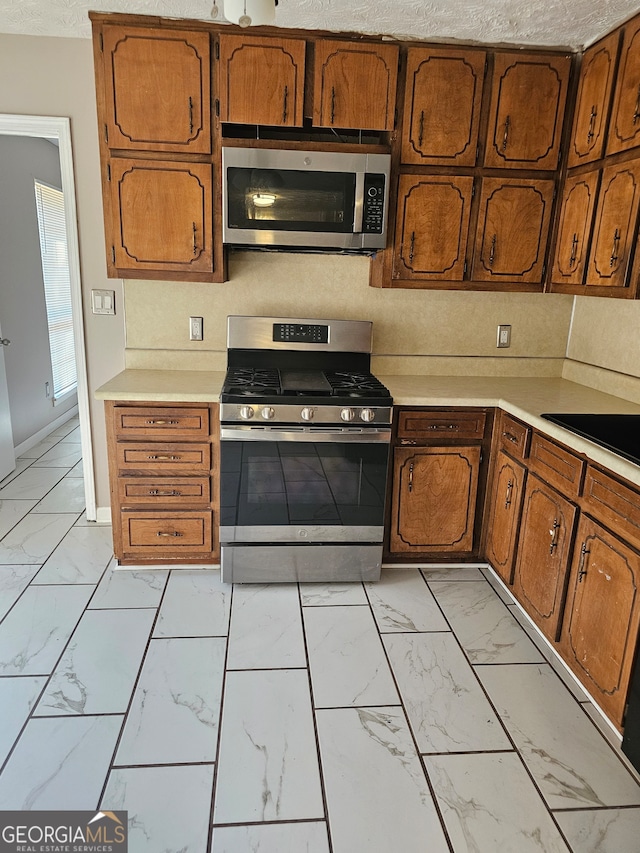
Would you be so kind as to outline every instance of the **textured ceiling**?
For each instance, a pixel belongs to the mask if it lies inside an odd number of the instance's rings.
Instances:
[[[425,2],[406,0],[280,0],[276,16],[276,26],[310,29],[339,30],[432,40],[462,40],[468,42],[551,45],[578,48],[590,43],[639,10],[640,0],[432,0]],[[87,13],[89,9],[210,20],[211,0],[0,0],[0,33],[71,37],[91,37]]]

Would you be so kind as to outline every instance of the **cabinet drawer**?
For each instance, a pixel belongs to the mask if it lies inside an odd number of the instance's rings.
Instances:
[[[210,477],[179,478],[181,477],[164,478],[121,478],[118,482],[119,502],[121,506],[136,505],[197,505],[210,504]]]
[[[116,407],[114,411],[116,438],[150,438],[171,440],[177,438],[206,439],[209,435],[209,408],[165,407]]]
[[[588,466],[585,479],[583,507],[586,511],[594,515],[605,524],[636,546],[640,548],[640,494],[592,466]]]
[[[531,429],[527,426],[516,420],[507,414],[502,413],[499,428],[499,448],[518,459],[526,459],[528,451],[531,433]]]
[[[483,439],[485,430],[486,412],[482,411],[475,412],[467,411],[400,411],[398,425],[398,438],[405,438],[419,440],[434,438],[440,441],[444,438],[450,437],[454,439]]]
[[[529,467],[544,480],[557,488],[565,495],[569,497],[577,497],[580,492],[584,467],[584,462],[572,453],[539,434],[534,432],[531,443]]]
[[[117,465],[120,470],[165,473],[200,472],[204,473],[210,470],[211,451],[209,443],[152,443],[118,442],[116,446]]]
[[[124,553],[141,554],[147,553],[150,557],[157,550],[159,559],[176,551],[203,554],[211,552],[213,544],[212,533],[212,515],[211,511],[193,512],[124,512],[122,514],[122,534]]]

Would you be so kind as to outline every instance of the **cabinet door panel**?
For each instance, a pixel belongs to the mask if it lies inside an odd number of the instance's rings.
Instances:
[[[483,182],[472,279],[480,281],[516,281],[534,283],[542,281],[554,187],[553,181],[486,178]]]
[[[395,45],[359,42],[320,40],[315,45],[314,107],[313,123],[317,126],[386,130],[392,130],[394,126],[399,48]]]
[[[103,31],[103,49],[107,106],[107,135],[109,148],[187,153],[211,153],[210,108],[210,53],[208,33],[118,26],[104,26]]]
[[[485,160],[485,166],[503,168],[526,168],[552,170],[557,168],[571,59],[566,55],[506,53],[496,55],[493,74],[492,93]]]
[[[433,48],[412,48],[408,51],[401,162],[412,164],[450,165],[465,166],[476,165],[478,129],[486,56],[483,51],[467,51]]]
[[[556,640],[562,614],[571,540],[577,508],[533,475],[529,475],[524,502],[517,562],[514,577],[514,594],[546,636],[552,640]]]
[[[460,176],[425,176],[420,178],[409,175],[401,175],[399,185],[398,217],[395,243],[396,253],[393,277],[437,280],[463,280],[465,270],[473,178]]]
[[[212,189],[211,166],[207,164],[146,160],[113,159],[111,165],[111,179],[115,265],[121,269],[141,269],[185,272],[189,271],[210,272],[213,267],[211,211],[212,207]]]
[[[635,244],[638,215],[640,204],[640,162],[632,161],[625,164],[605,168],[603,172],[594,225],[593,239],[586,281],[586,285],[616,287],[622,287],[626,285],[627,274]]]
[[[500,450],[496,460],[489,518],[489,530],[487,542],[487,556],[492,566],[507,583],[512,583],[514,561],[523,499],[526,470]]]
[[[636,644],[640,611],[638,604],[638,584],[640,580],[640,555],[584,515],[580,521],[569,586],[561,643],[561,647],[565,660],[617,726],[621,726],[625,707],[628,685]]]
[[[557,283],[579,285],[583,284],[596,197],[599,175],[597,171],[576,177],[568,178],[565,183],[552,276],[552,282]]]
[[[584,52],[580,73],[580,79],[576,102],[576,107],[567,164],[570,168],[599,159],[603,155],[607,114],[614,81],[620,32],[614,32]]]
[[[619,65],[606,152],[607,154],[630,149],[640,144],[640,22],[636,19],[635,23],[629,25],[624,31]]]
[[[220,34],[220,46],[219,79],[220,119],[225,122],[278,126],[302,126],[305,70],[305,41],[301,39],[260,38],[241,35],[230,35]]]
[[[426,447],[418,449],[398,448],[395,452],[390,550],[400,552],[470,552],[473,547],[474,522],[480,461],[480,447]]]

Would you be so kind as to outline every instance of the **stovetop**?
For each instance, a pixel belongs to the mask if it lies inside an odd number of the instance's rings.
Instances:
[[[296,402],[320,405],[324,403],[332,405],[391,405],[391,395],[387,388],[371,373],[347,370],[293,369],[230,367],[227,372],[221,394],[221,402],[240,402],[279,403]]]

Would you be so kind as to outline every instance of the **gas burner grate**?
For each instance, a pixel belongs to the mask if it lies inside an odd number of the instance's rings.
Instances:
[[[240,396],[250,396],[264,394],[280,394],[280,377],[278,369],[260,368],[228,368],[223,388],[224,392]]]
[[[369,373],[361,373],[345,371],[326,372],[326,379],[330,383],[333,395],[345,394],[352,397],[367,396],[381,397],[389,396],[389,391],[375,376]]]

